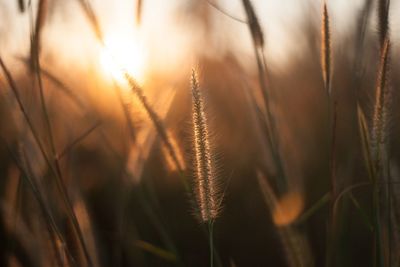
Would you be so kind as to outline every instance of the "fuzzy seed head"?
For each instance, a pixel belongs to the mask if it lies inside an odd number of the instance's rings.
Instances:
[[[204,108],[204,103],[197,79],[195,71],[192,71],[192,75],[191,79],[192,85],[192,114],[194,137],[194,151],[195,157],[194,161],[195,173],[195,191],[201,219],[204,222],[214,220],[217,216],[219,207],[214,174],[212,166],[212,162],[209,139],[207,120]]]
[[[389,95],[390,91],[387,84],[387,76],[389,69],[389,62],[390,42],[386,38],[381,51],[381,56],[378,75],[376,87],[375,101],[374,110],[372,130],[372,146],[374,158],[376,162],[380,162],[381,158],[380,153],[383,147],[385,147],[385,141],[387,133],[387,125],[389,110]]]
[[[330,32],[329,15],[326,3],[324,2],[323,6],[322,15],[321,39],[321,63],[323,75],[324,86],[327,91],[328,91],[329,95],[331,94],[331,47]]]

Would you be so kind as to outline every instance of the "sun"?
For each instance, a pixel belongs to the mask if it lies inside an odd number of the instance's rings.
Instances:
[[[126,71],[135,78],[138,82],[143,82],[145,71],[145,51],[143,43],[139,39],[137,34],[111,34],[106,36],[104,41],[104,45],[101,49],[100,56],[100,63],[106,74],[119,83],[125,83],[124,72]]]

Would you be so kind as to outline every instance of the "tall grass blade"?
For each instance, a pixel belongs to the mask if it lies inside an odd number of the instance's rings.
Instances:
[[[387,149],[388,128],[389,104],[390,91],[387,82],[387,75],[390,66],[389,61],[390,43],[388,38],[386,38],[381,51],[381,57],[378,74],[375,98],[374,111],[372,125],[372,149],[373,157],[376,173],[376,179],[374,184],[373,195],[375,219],[375,226],[376,258],[376,264],[379,266],[384,266],[385,259],[384,255],[384,251],[381,220],[384,215],[384,211],[381,211],[380,203],[382,198],[386,198],[387,196],[382,195],[382,191],[377,181],[386,181],[388,178],[386,174],[388,158]]]
[[[104,42],[103,35],[100,25],[100,24],[92,6],[89,1],[90,0],[76,0],[80,3],[81,7],[90,23],[93,30],[95,34],[97,39],[102,43]]]
[[[29,117],[20,97],[17,86],[14,80],[0,55],[0,66],[3,71],[16,99],[19,108],[22,113],[24,118],[27,123],[29,128],[36,143],[51,172],[54,176],[56,181],[57,187],[61,194],[61,197],[67,209],[68,215],[72,222],[77,235],[83,249],[88,262],[89,266],[92,266],[89,256],[88,252],[85,248],[83,236],[79,228],[79,224],[73,211],[72,205],[68,197],[66,188],[62,179],[60,175],[61,171],[58,167],[57,168],[58,164],[53,165],[53,161],[50,160],[39,137],[38,133],[33,125],[32,121]],[[54,153],[54,162],[57,162],[57,160]]]
[[[177,154],[172,145],[162,121],[155,111],[154,111],[149,102],[142,89],[136,81],[130,74],[125,71],[124,75],[126,79],[129,83],[131,89],[134,94],[138,99],[144,108],[146,112],[154,126],[161,139],[178,169],[180,173],[183,173],[183,168],[180,163]]]
[[[323,3],[322,14],[321,39],[321,64],[322,68],[324,85],[325,89],[330,96],[331,94],[331,70],[332,66],[331,61],[332,61],[331,56],[331,44],[330,29],[329,14],[326,2],[325,0]]]
[[[300,267],[313,266],[313,263],[311,254],[311,250],[305,236],[298,232],[296,228],[291,224],[295,222],[296,217],[290,222],[288,222],[284,225],[276,225],[276,228],[279,234],[281,243],[285,251],[286,255],[286,259],[289,266],[294,267]],[[279,202],[277,197],[272,188],[262,173],[258,171],[257,175],[258,183],[264,199],[266,206],[272,211],[280,208]],[[278,212],[282,213],[285,212],[281,210]]]
[[[42,31],[46,17],[47,12],[48,0],[40,0],[39,2],[34,31],[32,34],[31,48],[30,49],[31,70],[34,70],[39,67],[37,65],[37,60],[40,49]]]
[[[379,39],[381,47],[383,47],[386,39],[387,39],[389,32],[389,14],[390,0],[378,0],[378,23]]]
[[[267,67],[264,52],[264,35],[259,21],[257,17],[253,6],[250,0],[241,0],[247,17],[247,21],[251,35],[257,64],[260,88],[264,103],[264,108],[263,112],[265,124],[261,126],[265,126],[267,137],[276,168],[277,183],[280,190],[283,191],[286,189],[287,183],[280,150],[280,147],[275,118],[271,110],[271,102],[267,77]]]

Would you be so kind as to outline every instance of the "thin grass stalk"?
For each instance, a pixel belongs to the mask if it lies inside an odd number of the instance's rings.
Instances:
[[[170,251],[172,251],[176,257],[178,266],[182,266],[182,262],[175,244],[174,244],[173,240],[167,230],[166,230],[164,225],[163,225],[159,215],[149,203],[150,202],[147,195],[144,191],[143,189],[139,189],[137,192],[138,199],[141,205],[144,209],[144,211],[149,218],[150,221],[153,226],[157,231],[160,234],[161,238]],[[128,175],[129,177],[129,174],[125,174]]]
[[[23,13],[25,12],[25,4],[24,0],[18,0],[18,4],[19,10],[22,14]]]
[[[328,266],[334,265],[334,252],[337,242],[337,233],[338,229],[337,218],[337,211],[334,207],[334,203],[337,196],[337,190],[336,186],[337,180],[336,172],[337,166],[336,153],[337,155],[337,119],[338,113],[336,95],[332,90],[332,55],[331,40],[330,17],[326,0],[324,0],[322,5],[321,26],[321,66],[325,91],[326,91],[328,100],[329,109],[330,131],[330,154],[329,158],[330,172],[330,193],[331,197],[330,206],[330,222],[328,228],[326,264]]]
[[[183,169],[178,159],[178,157],[170,141],[165,128],[161,119],[153,109],[150,104],[142,89],[133,77],[127,72],[123,71],[125,77],[129,84],[131,89],[134,94],[138,99],[144,108],[146,112],[154,126],[161,139],[180,173],[183,173]]]
[[[337,179],[337,159],[336,161],[337,155],[337,144],[337,102],[334,98],[333,94],[329,94],[329,112],[331,124],[330,157],[329,155],[330,175],[330,221],[328,224],[327,252],[326,265],[329,266],[334,266],[335,250],[338,242],[337,238],[338,234],[337,234],[339,226],[337,219],[338,214],[337,213],[338,210],[334,208],[334,202],[337,196],[337,185],[336,187]]]
[[[62,200],[67,209],[69,219],[71,219],[80,241],[84,250],[84,243],[82,234],[80,230],[79,225],[74,213],[66,191],[65,185],[59,175],[61,170],[57,170],[53,163],[49,158],[39,137],[38,133],[33,125],[21,100],[16,84],[0,55],[0,65],[6,77],[7,82],[8,82],[17,101],[18,106],[23,115],[24,118],[28,125],[29,130],[30,130],[35,141],[50,171],[56,179],[56,184],[59,191],[60,191]],[[88,251],[85,255],[89,256]]]
[[[57,238],[60,242],[65,251],[68,258],[73,266],[77,266],[76,262],[71,254],[67,245],[59,229],[58,228],[52,215],[48,209],[44,199],[43,195],[39,189],[33,177],[33,173],[25,152],[21,147],[19,152],[20,156],[18,161],[16,154],[15,156],[10,147],[5,143],[7,149],[11,157],[18,168],[20,170],[22,179],[27,183],[39,205],[40,210],[43,215],[45,219],[46,225],[50,235],[53,247],[57,256],[57,260],[60,264],[62,261],[57,242],[56,242],[55,238]]]
[[[375,219],[375,238],[377,255],[376,259],[376,263],[379,266],[384,266],[385,258],[384,260],[383,241],[381,231],[381,222],[380,200],[382,196],[380,186],[378,185],[378,181],[385,180],[385,162],[387,162],[387,122],[389,110],[388,109],[389,99],[388,101],[389,91],[387,83],[387,73],[389,70],[389,61],[390,43],[387,37],[381,51],[381,57],[378,74],[375,99],[373,120],[372,123],[372,149],[375,168],[377,174],[374,183],[373,195]]]
[[[176,255],[175,255],[168,251],[148,242],[141,240],[136,240],[135,242],[135,246],[158,257],[172,263],[176,263],[177,261]]]
[[[51,238],[53,243],[54,249],[56,253],[58,262],[60,263],[60,266],[64,266],[62,263],[64,262],[63,257],[60,252],[58,248],[59,246],[56,241],[60,242],[61,246],[72,266],[78,266],[76,261],[71,253],[63,236],[57,226],[55,220],[50,211],[47,207],[45,203],[44,197],[35,181],[33,174],[32,168],[27,156],[25,150],[21,149],[20,153],[22,158],[22,166],[24,174],[23,174],[30,186],[32,191],[33,191],[37,201],[46,220],[47,227],[52,238]]]
[[[20,110],[36,143],[38,145],[39,149],[45,160],[49,168],[54,172],[54,168],[50,162],[50,161],[40,140],[39,137],[38,133],[33,125],[33,124],[21,100],[21,98],[19,94],[19,91],[14,80],[0,55],[0,66],[4,73],[7,81],[10,86],[11,89],[17,102],[18,107]]]
[[[379,40],[381,47],[383,47],[389,32],[389,14],[390,0],[378,0],[378,24],[379,36]]]
[[[327,93],[331,96],[331,66],[332,68],[331,59],[331,44],[330,29],[329,14],[326,2],[325,0],[323,3],[322,13],[321,30],[321,63],[323,76],[324,86]]]
[[[95,13],[93,8],[88,0],[77,0],[81,6],[85,14],[88,19],[93,30],[95,34],[97,39],[104,45],[104,41],[103,34],[101,29],[100,24]]]
[[[387,38],[381,52],[381,57],[378,74],[375,96],[374,112],[373,117],[372,127],[372,131],[373,153],[376,167],[378,172],[381,167],[382,163],[382,149],[385,144],[386,140],[387,130],[388,110],[389,92],[387,85],[387,74],[389,66],[389,56],[390,44]]]
[[[118,97],[121,107],[122,108],[126,123],[128,127],[129,134],[131,141],[134,141],[136,138],[136,133],[130,114],[129,110],[127,106],[124,102],[121,89],[115,81],[113,81],[115,90]]]
[[[61,159],[75,146],[89,135],[101,125],[101,122],[96,122],[96,123],[85,131],[79,136],[64,148],[61,152],[56,155],[56,157],[59,161]]]
[[[394,235],[394,233],[392,233],[393,229],[392,218],[392,187],[391,189],[390,185],[392,182],[392,178],[389,164],[390,154],[389,156],[390,151],[387,151],[387,160],[386,165],[387,163],[386,172],[387,182],[386,189],[387,197],[386,195],[387,211],[387,243],[388,249],[387,260],[388,266],[393,266],[392,263],[392,254],[393,256],[392,249],[392,235]]]
[[[37,65],[36,59],[40,50],[41,41],[41,35],[47,12],[48,0],[40,0],[39,2],[34,31],[31,36],[32,36],[30,55],[31,65],[31,70],[35,70],[38,66]],[[29,7],[32,8],[32,6]]]
[[[13,176],[7,177],[8,182],[10,183],[4,191],[7,192],[15,190],[15,197],[6,196],[4,197],[8,199],[3,200],[10,208],[10,210],[13,210],[12,216],[9,216],[14,218],[10,220],[10,233],[17,233],[17,229],[18,229],[21,212],[22,202],[22,194],[23,184],[21,175],[21,171],[18,176]],[[10,239],[5,242],[4,249],[10,251],[14,251],[16,243],[16,239]],[[14,180],[16,180],[16,188],[14,188]]]
[[[325,204],[329,203],[330,199],[331,199],[330,192],[327,192],[318,200],[296,220],[296,224],[301,224],[305,222],[313,215],[322,208]]]
[[[40,69],[40,61],[39,57],[41,41],[41,34],[45,19],[47,11],[47,0],[40,0],[36,19],[35,30],[32,34],[33,38],[31,44],[31,66],[35,73],[39,88],[40,97],[40,101],[43,115],[45,122],[46,129],[49,140],[51,151],[55,157],[55,149],[54,138],[52,133],[51,124],[46,104],[42,79]]]
[[[311,250],[307,242],[297,231],[294,226],[289,224],[282,226],[275,226],[280,238],[280,242],[284,249],[286,255],[286,259],[289,266],[294,267],[308,267],[312,266],[310,252]],[[269,182],[261,172],[257,172],[257,177],[258,183],[266,205],[272,212],[277,206],[278,200]]]
[[[35,73],[39,88],[40,95],[40,99],[42,111],[45,122],[46,129],[48,137],[56,173],[56,179],[59,186],[60,193],[64,196],[66,206],[70,216],[73,226],[74,230],[78,236],[78,240],[83,249],[84,255],[86,259],[89,266],[93,266],[87,247],[84,240],[82,232],[67,193],[66,187],[63,181],[62,173],[57,155],[51,123],[45,99],[42,79],[40,69],[41,71],[40,64],[39,52],[40,44],[40,32],[43,27],[47,6],[47,0],[41,0],[39,3],[39,7],[36,22],[32,48],[31,53],[31,59],[33,63]]]
[[[42,66],[40,66],[40,72],[42,76],[56,86],[56,88],[60,90],[67,97],[79,108],[83,110],[85,109],[85,105],[78,95],[73,92],[73,90],[72,90],[53,73],[48,69],[47,69]],[[29,67],[30,61],[30,59],[28,59],[21,57],[17,57],[17,59],[24,63]]]
[[[143,188],[140,188],[135,195],[138,197],[139,204],[143,207],[145,213],[148,217],[152,225],[157,231],[166,247],[176,255],[178,266],[182,266],[181,260],[177,249],[170,235],[161,221],[158,214],[150,204],[149,206],[149,196],[144,192]],[[119,161],[123,160],[119,154],[112,146],[107,138],[102,134],[105,143],[110,151]],[[123,175],[127,177],[128,180],[137,180],[132,178],[132,174],[128,173],[124,168],[122,171]],[[125,217],[125,211],[122,216]],[[128,195],[129,191],[125,194]]]
[[[140,26],[142,19],[142,12],[143,4],[143,0],[136,0],[136,17],[135,15],[136,22],[136,26]]]
[[[374,185],[369,182],[362,182],[355,184],[351,185],[339,192],[335,200],[334,205],[334,209],[337,209],[340,202],[344,196],[345,196],[354,190],[357,189]],[[389,185],[400,185],[400,183],[398,182],[393,182]],[[379,185],[383,185],[387,184],[387,182],[378,182]]]
[[[336,196],[337,192],[336,184],[337,176],[336,177],[337,161],[336,159],[337,155],[337,144],[336,146],[337,140],[337,118],[338,114],[337,109],[337,101],[334,100],[334,101],[331,107],[331,153],[330,157],[331,187],[331,195],[333,200]],[[334,220],[336,214],[333,214],[333,218],[332,219]]]
[[[369,134],[367,121],[364,113],[361,108],[359,104],[357,106],[357,115],[361,140],[362,151],[365,164],[367,169],[369,181],[370,181],[372,185],[376,179],[376,172],[374,162],[373,164],[371,145],[372,147],[371,141],[370,134]]]
[[[210,0],[205,0],[210,6],[221,13],[229,18],[230,18],[235,21],[242,23],[247,24],[247,21],[243,19],[236,17],[230,14],[218,5]]]
[[[362,11],[360,11],[356,30],[358,34],[354,47],[356,54],[353,67],[353,72],[354,74],[352,82],[355,89],[355,94],[357,105],[359,100],[359,92],[360,88],[361,80],[364,74],[364,69],[363,67],[365,59],[364,53],[365,49],[365,40],[366,32],[368,28],[368,24],[371,13],[373,0],[366,0]]]
[[[349,198],[352,203],[359,213],[360,216],[366,227],[373,233],[373,226],[371,222],[370,223],[370,218],[368,218],[368,216],[365,211],[361,206],[361,205],[352,192],[349,192]]]
[[[214,221],[212,220],[208,222],[209,239],[209,244],[210,262],[210,267],[213,267],[214,265],[214,239],[213,235]]]
[[[264,117],[265,115],[265,128],[267,132],[268,140],[274,162],[277,169],[277,184],[280,190],[284,191],[287,183],[283,166],[282,159],[280,152],[280,147],[275,118],[271,110],[271,106],[267,77],[267,66],[264,53],[264,36],[260,24],[250,0],[241,0],[247,16],[247,21],[253,42],[253,46],[257,64],[260,87],[263,98],[265,110]]]
[[[246,15],[247,15],[247,22],[254,42],[256,47],[258,47],[262,48],[264,45],[264,36],[258,19],[253,6],[250,0],[242,0],[242,3],[244,7]]]
[[[383,220],[386,216],[386,222],[387,226],[386,231],[386,236],[384,233],[382,236],[386,244],[383,244],[382,252],[385,252],[385,247],[387,245],[388,255],[385,255],[384,264],[391,264],[391,245],[392,235],[391,228],[392,230],[391,219],[391,189],[388,183],[382,193],[381,197],[386,204],[387,208],[383,210],[381,216]],[[378,27],[381,50],[385,50],[386,46],[390,46],[389,39],[389,16],[390,0],[379,0],[378,5]],[[388,86],[385,81],[387,77],[380,77],[381,80],[380,93],[377,89],[376,102],[374,116],[374,122],[379,115],[376,113],[378,112],[382,112],[382,138],[387,139],[387,133],[385,133],[387,129],[388,105],[389,107],[388,98],[389,90],[383,86]],[[389,153],[387,149],[388,144],[387,140],[382,140],[382,148],[377,147],[377,152],[382,154],[380,160],[377,154],[377,161],[381,161],[381,166],[377,166],[378,172],[378,178],[386,180],[389,182],[391,181],[389,166]],[[382,110],[379,111],[378,102],[378,94],[382,94],[381,100]],[[386,70],[390,67],[387,64]]]

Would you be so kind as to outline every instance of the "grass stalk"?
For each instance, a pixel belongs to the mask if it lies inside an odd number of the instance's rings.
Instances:
[[[19,152],[19,157],[13,153],[10,147],[4,142],[6,146],[8,152],[11,157],[19,170],[20,170],[22,179],[25,181],[31,190],[39,206],[41,213],[42,213],[46,223],[47,229],[51,237],[51,241],[54,249],[57,256],[57,260],[60,264],[62,261],[62,257],[59,252],[58,245],[56,239],[60,242],[65,251],[68,258],[73,266],[77,266],[76,260],[75,260],[70,252],[68,247],[57,225],[53,216],[49,210],[46,204],[43,194],[36,183],[30,163],[26,155],[25,150],[20,147]]]
[[[327,6],[326,1],[324,0],[322,9],[321,32],[321,63],[325,90],[327,91],[328,95],[331,95],[331,70],[332,66],[331,59],[331,46],[330,21],[329,14]]]
[[[385,165],[387,160],[387,123],[389,112],[388,108],[389,102],[389,91],[387,83],[387,73],[389,70],[389,59],[390,45],[389,40],[387,37],[381,51],[381,57],[378,74],[375,98],[374,111],[372,125],[372,151],[376,174],[376,178],[373,182],[374,186],[373,193],[373,201],[375,224],[376,260],[376,264],[379,266],[384,266],[384,253],[382,245],[383,241],[381,231],[381,217],[380,200],[382,196],[380,187],[377,181],[385,181]]]
[[[210,257],[210,266],[214,267],[214,240],[213,235],[214,223],[219,213],[222,201],[222,196],[220,196],[216,180],[211,152],[211,147],[209,136],[208,123],[205,108],[204,98],[200,88],[195,70],[192,70],[191,81],[192,103],[192,117],[194,141],[194,149],[195,193],[197,205],[201,221],[208,224],[209,247]]]
[[[62,200],[67,209],[68,215],[72,222],[75,230],[78,236],[80,242],[85,252],[86,250],[85,256],[88,257],[88,264],[91,266],[88,252],[85,248],[83,236],[80,230],[79,225],[66,191],[65,185],[59,175],[60,173],[60,169],[56,169],[52,162],[49,158],[39,137],[39,135],[32,122],[28,115],[27,111],[24,106],[20,97],[17,86],[9,71],[0,55],[0,65],[6,77],[7,82],[8,82],[17,101],[18,107],[22,113],[24,118],[28,125],[28,127],[46,163],[49,168],[50,172],[54,175],[56,182],[57,187],[61,195]]]
[[[213,235],[214,221],[212,220],[211,219],[208,223],[209,238],[210,262],[210,267],[214,267],[214,240]]]
[[[69,199],[65,184],[63,182],[62,172],[56,150],[53,132],[44,94],[43,82],[42,82],[39,53],[40,43],[40,33],[42,30],[45,18],[45,15],[47,7],[47,0],[41,0],[39,3],[39,7],[36,21],[35,30],[31,52],[31,60],[33,63],[33,69],[35,73],[38,84],[39,89],[41,106],[46,128],[47,134],[48,137],[55,169],[56,175],[55,175],[60,192],[65,200],[65,204],[66,206],[75,231],[78,237],[79,242],[82,247],[83,252],[89,266],[93,266],[87,247],[84,240],[82,232],[80,228],[79,223],[74,212],[72,205]]]
[[[311,257],[311,250],[308,243],[305,239],[297,230],[293,224],[290,223],[285,225],[275,225],[275,226],[280,238],[280,242],[284,249],[286,256],[286,260],[289,266],[294,267],[305,267],[312,266]],[[260,189],[265,203],[268,208],[273,211],[280,208],[278,203],[278,199],[272,188],[270,184],[263,173],[260,170],[257,174],[257,178]]]
[[[282,191],[284,191],[286,187],[286,179],[282,161],[278,136],[275,118],[271,110],[271,101],[267,76],[267,67],[264,52],[264,37],[262,29],[252,4],[250,0],[241,0],[244,7],[247,18],[247,23],[251,34],[258,72],[259,82],[265,110],[264,113],[265,128],[267,132],[267,137],[276,168],[277,168],[277,182],[278,188]]]
[[[334,208],[335,199],[337,198],[337,190],[336,186],[337,182],[337,178],[336,174],[337,170],[337,121],[338,113],[336,93],[332,91],[332,58],[331,37],[330,18],[329,11],[326,0],[324,0],[322,5],[321,26],[321,65],[324,87],[327,94],[329,110],[330,130],[330,153],[329,157],[330,173],[330,221],[328,224],[328,230],[326,262],[326,266],[334,266],[336,245],[337,245],[337,233],[338,229],[337,218],[337,209]]]

